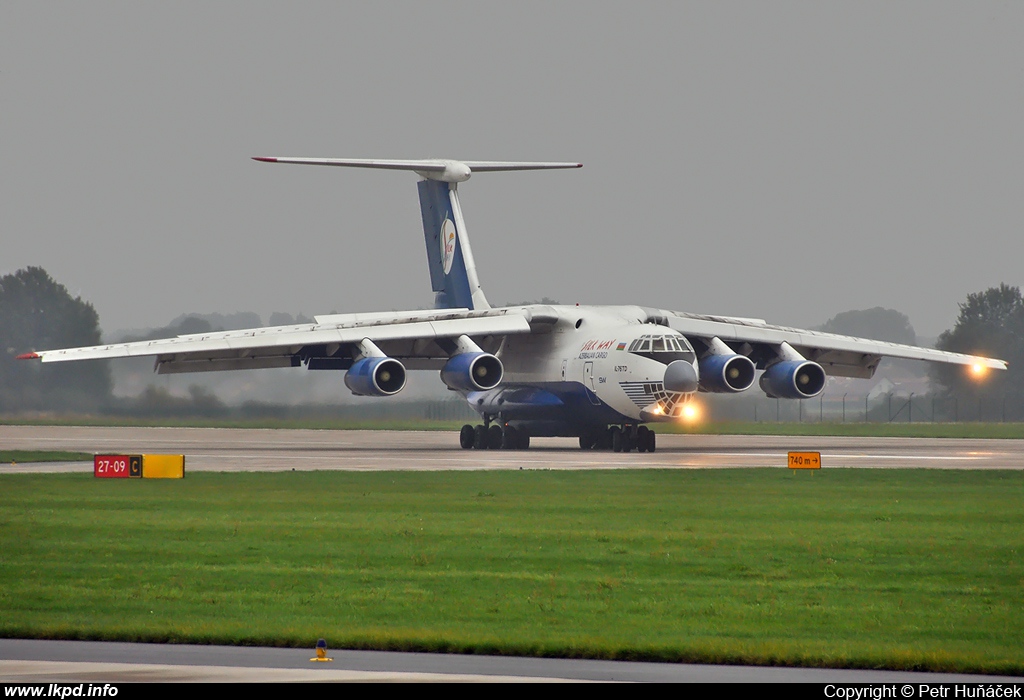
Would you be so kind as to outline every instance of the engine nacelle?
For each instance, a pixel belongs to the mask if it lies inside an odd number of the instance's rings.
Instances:
[[[826,376],[822,367],[816,363],[809,361],[791,360],[776,363],[765,370],[760,379],[760,388],[771,398],[804,399],[816,396],[824,390]]]
[[[503,375],[503,366],[500,360],[494,355],[483,352],[464,352],[451,357],[440,372],[440,377],[443,383],[451,389],[467,391],[484,391],[495,387],[501,382]]]
[[[708,356],[698,361],[700,373],[700,390],[711,393],[735,393],[745,391],[753,385],[755,377],[755,367],[752,361],[745,356],[737,354],[728,355],[722,354]]]
[[[345,384],[355,395],[364,396],[388,396],[396,394],[403,389],[406,383],[406,370],[402,363],[395,359],[387,357],[366,357],[355,362],[347,372],[344,379]]]

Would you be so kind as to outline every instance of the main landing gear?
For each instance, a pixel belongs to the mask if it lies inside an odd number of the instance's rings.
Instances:
[[[530,441],[530,436],[525,430],[508,425],[489,424],[489,420],[487,424],[474,426],[467,424],[462,427],[460,433],[460,444],[463,449],[528,449]]]
[[[654,452],[656,448],[656,434],[646,426],[625,425],[621,426],[611,426],[604,430],[600,430],[580,436],[579,441],[580,449],[610,449],[615,452],[630,452],[635,449],[639,452]]]

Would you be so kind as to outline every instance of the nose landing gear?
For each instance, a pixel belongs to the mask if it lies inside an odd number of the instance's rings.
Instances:
[[[646,426],[626,425],[619,426],[615,425],[604,430],[583,434],[579,439],[580,449],[610,449],[615,452],[630,452],[634,450],[653,453],[656,448],[656,434]]]
[[[464,449],[513,449],[520,450],[529,448],[530,437],[526,430],[509,425],[501,425],[487,421],[482,425],[464,425],[460,432],[460,446]]]

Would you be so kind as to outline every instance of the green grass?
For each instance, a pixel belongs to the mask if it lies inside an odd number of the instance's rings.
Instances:
[[[807,473],[765,470],[600,471],[195,473],[182,480],[100,480],[81,474],[0,476],[0,632],[1,636],[311,646],[321,636],[333,647],[704,662],[1024,673],[1024,473],[923,470],[842,470]]]
[[[91,461],[94,456],[90,453],[63,451],[29,450],[0,450],[0,465],[14,463],[51,462],[64,462]]]

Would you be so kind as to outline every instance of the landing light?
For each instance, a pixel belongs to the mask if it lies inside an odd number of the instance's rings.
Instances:
[[[700,409],[698,405],[693,402],[688,402],[683,408],[681,417],[684,422],[692,423],[697,422],[700,418]]]
[[[970,371],[974,378],[979,379],[983,378],[987,373],[987,368],[983,365],[979,363],[976,363],[971,366]]]

